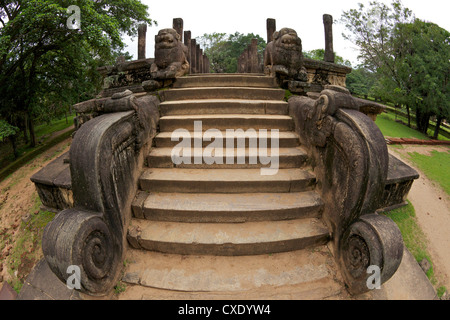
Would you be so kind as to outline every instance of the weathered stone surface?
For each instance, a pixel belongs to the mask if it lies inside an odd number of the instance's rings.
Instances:
[[[267,45],[264,60],[265,72],[271,75],[296,80],[307,81],[307,74],[303,62],[302,43],[295,30],[288,28],[284,28],[279,31],[274,33],[273,36],[274,40]]]
[[[395,223],[390,218],[380,215],[374,214],[363,215],[348,228],[343,236],[340,249],[341,253],[341,269],[345,280],[352,294],[357,294],[369,291],[367,283],[369,278],[372,274],[368,272],[370,266],[378,267],[380,271],[380,283],[385,283],[392,277],[399,267],[402,260],[404,247],[402,236],[400,231]]]
[[[420,177],[416,170],[413,169],[397,158],[390,154],[389,157],[389,169],[384,193],[383,198],[383,202],[381,206],[384,210],[389,210],[394,208],[400,206],[406,205],[406,199],[414,181]]]
[[[155,38],[155,61],[151,67],[151,75],[153,79],[172,79],[186,75],[189,71],[189,64],[186,58],[187,52],[187,48],[181,41],[181,36],[173,29],[164,29],[159,31],[157,36]]]
[[[146,39],[147,25],[145,24],[140,24],[138,28],[138,60],[145,59],[146,59]]]
[[[316,182],[315,176],[308,170],[295,168],[296,169],[280,169],[276,175],[270,176],[261,176],[261,169],[179,169],[175,170],[171,169],[154,169],[144,171],[140,179],[140,185],[142,190],[150,191],[155,189],[160,192],[191,193],[230,193],[232,194],[249,192],[254,193],[271,193],[300,192],[309,190]]]
[[[194,76],[184,77],[180,78],[174,83],[173,88],[188,88],[211,87],[246,87],[269,88],[279,88],[274,78],[260,75],[259,76],[255,75],[245,74],[247,75],[221,74],[212,74],[207,76]]]
[[[285,94],[284,90],[278,89],[271,89],[251,88],[242,87],[238,88],[234,87],[206,87],[197,89],[191,88],[187,88],[168,90],[162,91],[159,93],[162,101],[174,101],[200,99],[237,99],[260,100],[277,100],[279,101],[283,99]]]
[[[194,74],[197,73],[197,51],[196,53],[197,47],[196,41],[195,39],[191,39],[190,48],[190,54],[191,60],[189,61],[190,65],[190,74]]]
[[[427,258],[424,258],[419,264],[422,269],[426,274],[431,268],[432,267],[430,262],[429,262]]]
[[[66,273],[68,266],[75,265],[81,267],[81,291],[94,296],[102,296],[109,292],[117,282],[124,251],[124,244],[126,240],[126,227],[131,217],[131,203],[136,191],[138,178],[146,155],[152,143],[159,120],[158,101],[156,97],[146,96],[139,99],[126,93],[109,100],[107,109],[111,112],[97,117],[83,125],[76,133],[70,151],[70,166],[74,204],[74,208],[61,211],[45,229],[42,244],[44,255],[51,269],[60,280],[65,282],[70,275]],[[131,109],[131,111],[113,112],[113,110]]]
[[[265,254],[293,251],[328,243],[329,235],[328,229],[317,219],[311,218],[294,220],[258,222],[249,222],[244,224],[200,223],[191,223],[187,224],[141,220],[133,220],[130,228],[138,228],[142,230],[137,239],[139,246],[147,250],[172,254],[231,256],[241,256]]]
[[[259,73],[263,72],[262,59],[258,53],[257,46],[257,39],[252,39],[251,43],[241,55],[238,60],[238,73]]]
[[[294,118],[301,144],[308,150],[318,182],[320,193],[325,204],[323,216],[327,224],[332,230],[335,253],[341,267],[341,271],[350,290],[354,295],[367,291],[366,281],[368,276],[366,272],[369,265],[378,265],[382,271],[382,282],[386,282],[394,274],[401,262],[403,243],[400,232],[392,220],[373,214],[382,204],[387,176],[389,159],[385,140],[379,129],[371,119],[359,111],[361,101],[354,99],[345,90],[329,87],[316,100],[303,96],[293,97],[289,100],[290,113]]]
[[[66,283],[61,282],[52,271],[49,267],[45,259],[41,259],[31,272],[25,281],[23,286],[16,300],[80,300],[79,292],[69,289]]]
[[[147,80],[142,83],[144,90],[148,92],[155,91],[160,88],[161,88],[161,86],[160,82],[153,80]]]
[[[333,33],[332,28],[333,22],[333,18],[331,15],[325,14],[323,16],[324,29],[325,33],[325,48],[324,61],[334,63],[335,59],[335,56],[333,46]]]
[[[183,41],[183,31],[184,23],[182,18],[174,18],[173,21],[173,29],[178,33],[176,34],[180,35],[180,41]]]
[[[335,85],[345,87],[346,83],[346,75],[351,72],[352,69],[349,67],[328,62],[304,58],[304,65],[307,71],[307,82],[315,84],[322,86],[318,93],[327,85]]]
[[[79,113],[85,113],[100,112],[103,108],[104,103],[109,99],[107,98],[100,98],[98,99],[93,99],[89,100],[76,104],[73,106],[76,112]]]
[[[56,210],[64,210],[73,207],[73,201],[70,171],[69,164],[64,161],[69,157],[68,152],[62,155],[43,168],[31,177],[31,181],[35,183],[36,189],[43,205]]]
[[[0,290],[0,300],[16,300],[17,296],[17,294],[14,289],[10,286],[8,282],[4,281]]]
[[[269,43],[273,41],[274,32],[276,31],[276,20],[271,18],[268,18],[266,22],[267,34],[267,43]]]
[[[179,193],[153,193],[139,192],[133,204],[133,212],[140,214],[141,219],[145,219],[153,221],[160,221],[190,223],[239,223],[261,221],[274,221],[307,218],[320,218],[323,205],[319,195],[313,191],[305,192],[275,193],[216,194],[210,193],[205,194]]]

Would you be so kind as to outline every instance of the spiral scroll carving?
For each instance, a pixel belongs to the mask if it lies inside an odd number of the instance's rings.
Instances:
[[[346,252],[344,257],[349,273],[355,278],[361,276],[367,269],[370,265],[370,252],[368,247],[363,238],[357,235],[353,235],[347,240],[348,244],[347,243],[348,248]]]
[[[111,233],[105,223],[100,218],[94,218],[89,224],[78,232],[77,241],[74,252],[77,255],[74,258],[74,262],[78,262],[83,268],[87,277],[88,278],[94,280],[102,280],[111,270],[113,266],[114,256],[113,254],[114,250]]]
[[[74,209],[70,209],[62,212],[47,226],[44,232],[43,250],[50,267],[57,276],[65,283],[70,275],[66,272],[69,266],[76,266],[80,268],[81,274],[80,284],[82,292],[87,292],[93,295],[102,293],[105,286],[109,286],[113,284],[115,279],[111,277],[117,267],[120,254],[119,246],[114,244],[114,238],[106,223],[102,220],[98,214]],[[66,257],[66,259],[60,259],[60,257]]]
[[[381,272],[381,282],[383,283],[391,278],[400,265],[403,254],[403,245],[401,233],[398,228],[392,220],[386,217],[375,214],[371,214],[363,216],[349,227],[341,239],[341,262],[343,273],[350,290],[354,295],[368,291],[367,284],[367,280],[370,275],[368,272],[369,266],[376,266],[380,268]]]

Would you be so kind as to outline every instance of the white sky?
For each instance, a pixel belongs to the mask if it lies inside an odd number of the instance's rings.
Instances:
[[[158,26],[148,26],[146,54],[148,58],[154,57],[154,39],[159,30],[172,27],[173,18],[182,18],[184,22],[184,31],[190,30],[193,38],[202,36],[203,34],[217,32],[231,34],[237,31],[243,34],[251,33],[258,34],[265,39],[267,38],[266,25],[266,18],[275,18],[277,31],[284,27],[295,29],[302,40],[303,50],[307,51],[315,49],[324,48],[324,31],[322,18],[323,14],[331,14],[335,20],[339,19],[343,12],[358,7],[358,3],[369,4],[370,0],[286,0],[282,1],[270,0],[177,0],[140,0],[149,7],[150,18],[158,21]],[[412,10],[417,18],[438,24],[442,28],[450,31],[450,0],[402,0],[403,5]],[[343,25],[337,23],[333,25],[334,51],[339,55],[351,61],[354,67],[357,63],[358,50],[351,43],[343,39],[342,34],[345,29]],[[126,50],[137,59],[137,39],[131,39],[125,36]],[[379,0],[390,5],[391,0]]]

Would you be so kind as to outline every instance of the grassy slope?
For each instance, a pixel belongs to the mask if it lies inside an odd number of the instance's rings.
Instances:
[[[435,150],[431,151],[431,156],[420,154],[416,152],[412,153],[409,153],[411,161],[415,163],[420,170],[431,180],[436,181],[449,196],[450,194],[450,147],[447,152],[439,152]]]
[[[376,123],[382,132],[384,136],[388,137],[403,138],[415,138],[423,140],[430,140],[427,136],[419,132],[400,123],[395,122],[389,114],[385,114],[383,113],[377,117]]]
[[[433,263],[427,249],[426,237],[418,224],[414,208],[409,202],[407,206],[386,213],[399,227],[402,233],[405,245],[415,258],[419,262],[426,258],[433,266]],[[450,195],[450,148],[448,152],[441,152],[433,151],[431,156],[427,156],[419,153],[409,153],[411,161],[415,163],[420,170],[426,174],[428,178],[439,183],[446,192]],[[429,138],[421,133],[402,124],[394,121],[395,116],[391,114],[382,114],[377,117],[376,123],[385,137],[414,138],[428,140]],[[440,297],[445,291],[445,287],[439,287],[439,283],[434,274],[433,267],[428,271],[427,276],[436,288]]]
[[[389,217],[397,224],[402,234],[405,245],[418,262],[420,262],[424,259],[428,260],[432,266],[427,273],[427,277],[431,280],[430,281],[437,289],[438,296],[441,296],[446,291],[446,287],[440,286],[439,282],[434,273],[433,266],[433,262],[427,248],[427,243],[426,236],[421,229],[417,221],[416,214],[413,206],[409,201],[407,206],[385,213]]]

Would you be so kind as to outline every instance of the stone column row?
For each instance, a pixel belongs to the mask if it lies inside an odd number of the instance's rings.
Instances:
[[[197,44],[195,39],[192,39],[191,31],[183,31],[183,21],[180,17],[173,20],[173,27],[182,38],[187,49],[186,56],[188,61],[190,65],[190,74],[209,73],[210,71],[210,63],[208,57],[203,53],[203,49],[201,49],[199,44]]]
[[[184,42],[186,49],[186,57],[190,65],[190,74],[206,73],[210,73],[210,63],[209,59],[203,52],[200,48],[199,44],[196,44],[196,40],[191,38],[191,31],[183,31],[184,26],[183,19],[179,18],[173,19],[173,24],[172,28],[180,35],[180,41]],[[146,39],[147,25],[143,24],[138,26],[138,60],[142,59],[146,59]]]
[[[186,46],[188,51],[187,58],[188,56],[188,61],[190,65],[190,74],[209,73],[210,71],[210,63],[208,57],[204,54],[203,49],[201,49],[199,44],[196,43],[196,40],[191,38],[191,31],[184,31],[184,43]]]

